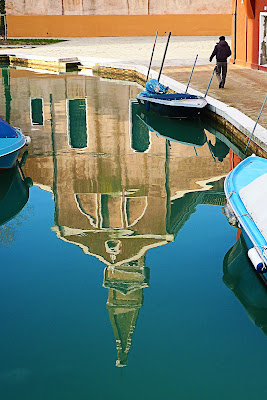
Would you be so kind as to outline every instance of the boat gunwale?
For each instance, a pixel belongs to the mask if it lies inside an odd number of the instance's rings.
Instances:
[[[177,107],[196,108],[203,108],[208,104],[205,98],[195,99],[186,99],[182,102],[181,100],[164,100],[146,96],[138,94],[135,99],[142,101],[140,100],[147,101],[153,103],[160,104],[173,107]],[[197,104],[193,103],[193,104],[186,103],[187,100],[194,100],[192,101],[198,100],[196,101],[202,100],[201,104]]]

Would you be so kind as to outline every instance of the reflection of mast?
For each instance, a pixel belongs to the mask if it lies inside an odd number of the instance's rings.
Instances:
[[[138,317],[139,311],[143,304],[143,288],[148,286],[150,272],[149,268],[145,267],[145,257],[143,256],[138,261],[132,262],[118,266],[109,266],[104,269],[104,279],[103,286],[109,288],[109,293],[107,302],[107,306],[111,323],[115,336],[117,351],[117,359],[116,364],[119,368],[127,365],[127,359],[131,344],[133,335]]]
[[[53,177],[53,185],[52,189],[54,197],[55,204],[55,208],[54,217],[57,225],[58,221],[58,203],[57,182],[57,163],[56,150],[55,137],[54,130],[53,109],[53,101],[52,94],[50,94],[50,113],[51,133],[52,148],[53,162],[53,167],[54,165],[53,172],[54,172]]]
[[[6,110],[6,122],[10,123],[11,104],[12,96],[11,98],[10,87],[10,72],[8,68],[2,68],[2,79],[4,87],[5,96]]]

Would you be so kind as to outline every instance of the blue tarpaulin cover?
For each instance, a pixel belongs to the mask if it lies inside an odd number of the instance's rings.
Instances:
[[[158,82],[158,80],[154,79],[152,79],[148,81],[145,86],[147,92],[154,94],[164,94],[168,92],[169,87],[163,85]]]
[[[12,127],[5,121],[1,118],[0,119],[0,138],[18,138],[18,134],[16,130]]]
[[[145,84],[146,91],[139,93],[139,95],[157,99],[166,100],[175,100],[190,99],[194,99],[198,98],[198,96],[192,95],[185,93],[171,93],[167,94],[169,87],[167,87],[161,84],[155,79],[151,79]]]

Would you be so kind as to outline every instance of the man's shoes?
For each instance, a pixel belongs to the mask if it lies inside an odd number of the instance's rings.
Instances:
[[[223,86],[222,87],[223,83],[221,81],[219,84],[219,88],[222,88]]]

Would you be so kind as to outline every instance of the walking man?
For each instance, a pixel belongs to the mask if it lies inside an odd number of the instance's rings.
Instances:
[[[219,84],[219,88],[224,88],[227,72],[227,59],[231,54],[231,50],[228,44],[225,39],[225,36],[220,36],[219,38],[219,42],[216,44],[212,53],[209,60],[211,62],[214,56],[216,56],[216,74]]]

